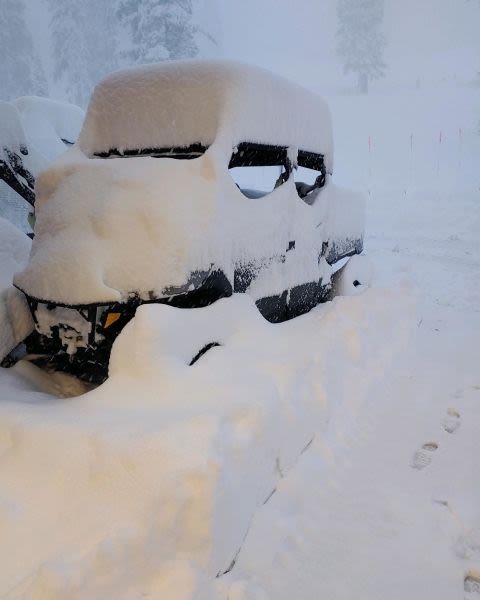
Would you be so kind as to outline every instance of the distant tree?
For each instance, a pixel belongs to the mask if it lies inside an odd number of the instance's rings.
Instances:
[[[219,5],[219,0],[195,0],[193,7],[193,19],[196,29],[196,34],[195,38],[198,48],[198,56],[205,58],[210,58],[217,57],[221,54],[222,36],[222,32],[221,19]]]
[[[197,29],[192,20],[193,13],[192,0],[119,0],[117,15],[128,35],[128,42],[123,51],[123,57],[129,64],[148,63],[171,59],[191,58],[197,55],[198,49],[195,39]]]
[[[115,4],[109,0],[82,0],[82,2],[71,0],[49,0],[51,13],[51,31],[53,42],[53,73],[55,81],[61,84],[69,101],[80,106],[85,106],[93,88],[99,79],[117,67],[117,48]]]
[[[0,83],[1,97],[7,101],[23,95],[47,95],[46,79],[40,62],[35,54],[32,40],[25,21],[25,7],[24,0],[0,0],[0,45],[2,57],[0,64]]]
[[[367,93],[370,81],[384,76],[386,66],[383,59],[383,53],[386,42],[382,30],[384,6],[384,0],[337,0],[337,16],[338,20],[337,37],[337,51],[343,62],[345,73],[354,72],[358,78],[358,88],[361,93]]]

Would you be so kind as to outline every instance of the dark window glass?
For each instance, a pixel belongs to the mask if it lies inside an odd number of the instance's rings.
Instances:
[[[270,193],[285,182],[288,178],[290,170],[286,147],[243,142],[234,149],[229,165],[229,171],[235,183],[246,197],[253,198],[260,198]]]
[[[105,152],[100,152],[92,154],[94,158],[118,158],[141,157],[148,156],[158,158],[194,159],[204,154],[208,147],[198,143],[196,143],[189,146],[179,147],[165,147],[134,149],[128,149],[121,152],[117,149],[113,148]]]
[[[298,153],[298,165],[293,172],[296,187],[299,197],[309,204],[313,203],[317,196],[318,190],[325,185],[326,177],[326,170],[323,155],[300,150]]]

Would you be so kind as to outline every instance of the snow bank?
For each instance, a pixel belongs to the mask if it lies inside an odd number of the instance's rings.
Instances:
[[[15,289],[11,285],[13,274],[26,264],[30,251],[31,241],[26,235],[0,216],[0,361],[20,342],[33,330],[33,324],[27,304],[22,293]]]
[[[327,170],[332,171],[333,145],[330,113],[326,103],[317,95],[264,69],[236,62],[224,61],[176,61],[118,71],[107,77],[97,85],[88,108],[86,120],[79,138],[79,147],[88,156],[113,149],[134,149],[187,146],[197,142],[209,146],[215,142],[227,150],[224,159],[228,163],[232,149],[240,142],[248,141],[295,147],[324,154]]]
[[[269,500],[277,485],[315,437],[323,445],[326,462],[352,434],[356,413],[371,387],[403,343],[409,330],[408,293],[371,290],[360,297],[337,299],[293,321],[273,326],[262,319],[247,295],[237,295],[201,309],[183,310],[163,305],[144,305],[116,341],[112,354],[109,380],[96,390],[67,402],[38,400],[35,404],[22,402],[17,390],[4,391],[0,405],[1,477],[4,484],[0,504],[3,549],[15,547],[15,552],[3,552],[0,586],[7,598],[24,597],[33,598],[138,597],[143,594],[184,600],[226,598],[229,588],[221,574],[232,568],[256,510]],[[192,367],[189,363],[207,343],[220,343],[204,354]]]

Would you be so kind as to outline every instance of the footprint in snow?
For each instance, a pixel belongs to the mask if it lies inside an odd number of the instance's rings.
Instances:
[[[447,413],[442,423],[445,431],[451,434],[455,432],[460,426],[460,414],[456,410],[452,408],[448,408]]]
[[[467,594],[464,599],[468,600],[473,599],[474,595],[476,597],[480,596],[480,572],[476,571],[470,571],[465,575],[464,582],[464,590]]]
[[[411,467],[420,470],[424,468],[429,465],[432,461],[432,457],[433,453],[438,449],[438,444],[435,442],[427,442],[418,450],[415,453],[412,460]]]

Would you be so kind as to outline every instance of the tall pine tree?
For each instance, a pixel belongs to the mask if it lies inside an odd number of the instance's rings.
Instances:
[[[23,95],[47,95],[47,86],[45,76],[40,61],[36,55],[31,37],[26,25],[25,16],[25,6],[23,0],[1,0],[0,7],[0,45],[2,56],[0,63],[0,97],[5,100],[10,100]]]
[[[360,92],[367,93],[369,82],[384,76],[386,66],[383,59],[383,53],[386,42],[382,30],[384,6],[384,0],[337,0],[337,15],[338,19],[337,40],[337,51],[343,62],[345,73],[354,72],[358,78],[358,88]]]
[[[192,0],[119,0],[118,17],[128,33],[128,44],[124,50],[123,55],[128,64],[148,63],[171,59],[191,58],[197,55],[198,49],[195,40],[196,28],[192,21]]]
[[[53,45],[54,80],[63,88],[67,100],[81,106],[85,106],[93,88],[99,79],[117,67],[117,40],[115,28],[115,6],[113,2],[102,0],[84,0],[80,2],[69,0],[49,0],[51,13],[51,26]]]

